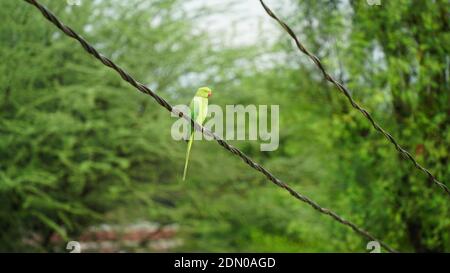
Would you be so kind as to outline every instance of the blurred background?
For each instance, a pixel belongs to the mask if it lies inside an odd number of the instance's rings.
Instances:
[[[204,141],[193,144],[187,183],[181,181],[186,144],[172,140],[169,130],[175,119],[149,97],[137,92],[43,18],[37,10],[23,1],[0,0],[0,241],[0,252],[66,252],[67,241],[80,241],[83,252],[185,252],[366,252],[367,242],[345,227],[296,200],[213,142]],[[100,51],[173,104],[188,104],[198,87],[207,85],[215,91],[210,103],[221,105],[231,104],[280,105],[280,147],[274,152],[259,152],[259,141],[235,141],[231,142],[297,190],[368,230],[398,250],[410,252],[450,252],[450,203],[447,196],[409,162],[401,158],[390,143],[372,129],[368,121],[350,106],[345,97],[322,79],[322,75],[309,59],[297,50],[287,35],[265,12],[257,0],[235,1],[177,0],[81,1],[79,5],[70,5],[65,1],[40,0],[55,14],[89,41]],[[450,178],[449,84],[450,58],[449,3],[445,0],[381,0],[381,6],[369,5],[365,0],[267,0],[267,4],[294,29],[306,46],[321,59],[332,74],[352,90],[352,95],[427,168],[447,185]]]

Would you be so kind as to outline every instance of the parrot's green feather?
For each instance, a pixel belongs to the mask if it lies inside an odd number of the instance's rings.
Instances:
[[[198,90],[196,94],[192,100],[190,104],[191,119],[197,122],[198,124],[203,125],[204,120],[206,119],[208,104],[208,98],[211,94],[211,89],[203,87]],[[183,181],[185,180],[186,176],[189,158],[190,152],[192,145],[194,137],[194,129],[192,125],[187,149],[186,153],[186,157],[183,175]]]
[[[193,99],[190,104],[191,119],[195,121],[196,121],[197,118],[199,114],[199,108],[197,101]],[[191,128],[191,133],[194,132],[194,129],[192,125]]]

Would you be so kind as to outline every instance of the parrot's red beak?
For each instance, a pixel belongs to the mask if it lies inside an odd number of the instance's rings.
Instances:
[[[208,98],[212,96],[212,92],[209,92],[208,94]]]

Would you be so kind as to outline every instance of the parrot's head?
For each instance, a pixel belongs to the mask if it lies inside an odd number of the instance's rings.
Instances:
[[[205,98],[210,98],[208,97],[212,96],[212,90],[210,88],[206,87],[202,87],[197,90],[196,95],[197,96]]]

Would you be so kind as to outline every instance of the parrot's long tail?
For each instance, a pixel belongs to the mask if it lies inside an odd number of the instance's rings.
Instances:
[[[183,176],[183,181],[185,181],[186,176],[190,152],[193,141],[194,135],[192,132],[189,139],[187,150],[186,153],[186,157],[185,162]]]

